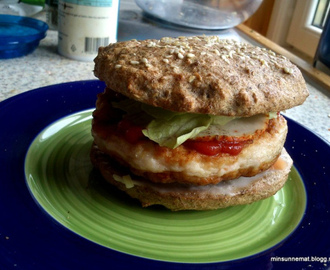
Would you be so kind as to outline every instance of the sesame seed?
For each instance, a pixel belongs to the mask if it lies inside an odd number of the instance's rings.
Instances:
[[[229,57],[232,58],[233,58],[233,54],[235,54],[235,51],[231,50],[230,52],[229,50]]]
[[[166,63],[169,63],[169,61],[170,60],[166,59],[161,60]]]
[[[189,84],[190,83],[194,81],[196,77],[194,76],[190,76],[188,82],[189,80]]]
[[[284,66],[283,71],[288,74],[292,74],[293,73],[293,69],[291,68],[285,67]]]
[[[130,61],[130,64],[135,65],[137,65],[141,63],[139,61],[135,61],[134,60]]]
[[[142,63],[147,64],[148,62],[149,61],[145,58],[142,58],[141,61]]]
[[[228,59],[228,55],[221,55],[221,57],[225,62],[230,63]]]
[[[183,47],[180,46],[179,50],[180,51],[178,52],[185,53],[185,49],[184,51]]]
[[[263,59],[259,59],[259,60],[262,66],[263,65],[268,66],[268,63]]]
[[[118,69],[122,67],[122,65],[118,64],[116,64],[115,67],[115,69]]]
[[[201,53],[202,57],[204,55],[206,55],[206,53],[207,52],[203,51]]]
[[[183,59],[184,58],[183,54],[179,52],[178,55],[177,53],[178,58]]]
[[[173,72],[176,73],[180,73],[180,69],[178,67],[174,66],[173,67]]]
[[[165,37],[161,38],[161,41],[165,43],[170,43],[174,40],[172,38],[168,37]]]
[[[221,55],[220,54],[219,50],[215,49],[214,51],[217,55]]]
[[[154,42],[149,42],[151,43],[148,43],[147,47],[151,48],[149,47],[155,47],[156,45],[156,43]]]
[[[194,58],[196,56],[194,54],[190,53],[188,53],[187,56],[189,58]]]

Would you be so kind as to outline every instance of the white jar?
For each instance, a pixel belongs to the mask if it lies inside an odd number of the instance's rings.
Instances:
[[[119,4],[119,0],[60,0],[58,6],[58,50],[61,55],[73,59],[83,61],[92,61],[96,56],[98,51],[98,47],[107,45],[117,41],[117,31]]]

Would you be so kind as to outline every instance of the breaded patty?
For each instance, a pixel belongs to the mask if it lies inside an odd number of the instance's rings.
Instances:
[[[174,211],[183,210],[208,210],[238,205],[247,204],[270,197],[283,187],[286,181],[292,165],[292,160],[284,148],[276,163],[269,169],[253,177],[241,177],[237,179],[222,182],[216,185],[199,186],[191,185],[184,185],[176,183],[170,184],[152,183],[138,176],[133,175],[127,168],[122,166],[101,151],[94,145],[91,152],[91,159],[95,167],[99,169],[105,180],[125,192],[130,196],[139,200],[144,207],[160,204]]]
[[[253,176],[267,169],[276,161],[282,150],[287,132],[286,120],[280,114],[276,119],[267,120],[265,125],[260,129],[256,130],[253,134],[237,137],[237,140],[249,141],[238,155],[220,154],[213,156],[204,155],[188,147],[184,144],[174,149],[160,146],[154,142],[147,139],[134,143],[128,142],[122,134],[117,132],[117,122],[112,116],[116,114],[111,105],[107,100],[108,94],[101,94],[99,98],[94,116],[92,132],[94,139],[94,143],[98,146],[100,150],[107,154],[129,168],[134,174],[142,176],[151,181],[157,183],[170,183],[174,182],[183,183],[192,183],[196,185],[202,185],[215,184],[225,180],[234,179],[241,176]]]

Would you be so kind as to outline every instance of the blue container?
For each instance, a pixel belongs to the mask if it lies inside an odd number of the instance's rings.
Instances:
[[[45,23],[39,20],[27,17],[16,16],[10,15],[0,15],[0,59],[5,59],[18,57],[26,55],[34,51],[38,47],[40,40],[44,38],[48,29],[48,25]]]

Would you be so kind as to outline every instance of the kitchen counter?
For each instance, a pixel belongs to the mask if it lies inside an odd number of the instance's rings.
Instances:
[[[81,62],[73,60],[60,56],[57,52],[57,31],[49,30],[46,38],[42,40],[38,48],[31,54],[23,57],[5,60],[0,60],[0,101],[4,100],[24,92],[41,87],[65,82],[74,81],[96,79],[93,74],[94,62]],[[287,110],[284,114],[292,119],[297,121],[323,138],[330,144],[330,84],[327,84],[327,80],[320,80],[310,75],[309,71],[298,65],[302,70],[306,79],[310,93],[309,97],[303,105]],[[118,40],[125,40],[133,38],[141,39],[154,37],[159,38],[163,36],[194,35],[198,35],[204,33],[199,30],[194,32],[186,29],[164,27],[156,22],[151,23],[143,17],[142,12],[135,6],[128,5],[122,1],[118,31]],[[216,32],[207,32],[204,34],[214,34],[219,35],[224,38],[231,38],[254,43],[261,46],[269,46],[270,42],[265,45],[264,43],[250,35],[247,35],[244,26],[226,31]]]

